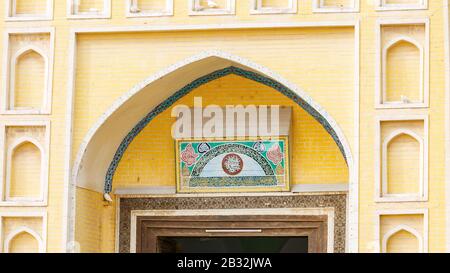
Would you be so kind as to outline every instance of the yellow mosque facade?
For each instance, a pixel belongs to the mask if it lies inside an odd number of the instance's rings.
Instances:
[[[4,0],[0,8],[0,72],[1,76],[0,107],[0,252],[96,252],[119,253],[188,251],[195,244],[195,250],[207,252],[219,239],[266,238],[269,251],[282,252],[292,248],[272,249],[270,243],[283,238],[299,248],[294,251],[339,253],[450,252],[450,36],[448,0],[29,0]],[[260,115],[246,125],[231,121],[234,129],[244,128],[238,137],[230,138],[224,131],[222,122],[216,123],[214,133],[197,135],[195,128],[188,136],[178,137],[173,134],[176,109],[193,110],[190,125],[220,112],[236,105]],[[266,113],[278,127],[278,132],[261,132],[261,116]],[[189,238],[207,238],[200,245]]]

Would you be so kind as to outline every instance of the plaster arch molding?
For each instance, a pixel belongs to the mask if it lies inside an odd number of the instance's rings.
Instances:
[[[14,99],[16,90],[16,75],[17,71],[16,67],[22,57],[26,56],[27,54],[34,53],[38,55],[42,59],[44,66],[44,83],[43,90],[41,90],[43,99],[42,103],[40,107],[41,109],[45,107],[46,101],[46,97],[45,93],[48,88],[48,68],[49,60],[44,50],[37,46],[31,45],[27,45],[29,46],[24,47],[19,50],[12,56],[11,60],[10,71],[11,71],[10,76],[10,86],[9,88],[10,96],[8,104],[8,109],[15,109],[16,105],[15,106]]]
[[[24,233],[29,235],[33,237],[36,241],[38,244],[39,252],[42,253],[44,252],[44,245],[43,241],[41,237],[38,233],[28,227],[22,226],[12,232],[5,238],[4,245],[4,249],[5,253],[9,253],[10,252],[10,248],[11,242],[15,237]]]
[[[111,182],[116,168],[128,146],[137,134],[157,115],[161,113],[186,94],[197,87],[210,81],[227,75],[234,74],[274,88],[291,99],[317,120],[332,137],[343,154],[349,169],[349,200],[348,213],[352,215],[349,219],[349,233],[354,234],[356,230],[357,212],[357,178],[354,160],[349,143],[342,130],[334,119],[304,91],[300,88],[269,69],[244,58],[221,51],[205,51],[179,62],[149,77],[136,85],[113,103],[110,108],[101,115],[88,132],[79,146],[77,154],[72,166],[68,192],[70,203],[68,207],[68,212],[70,221],[69,228],[69,237],[73,237],[75,208],[75,188],[79,187],[102,193],[107,197],[112,190]]]

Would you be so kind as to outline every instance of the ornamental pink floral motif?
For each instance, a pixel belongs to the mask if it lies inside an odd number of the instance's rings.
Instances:
[[[192,144],[188,144],[185,149],[181,154],[181,159],[186,165],[190,167],[191,166],[195,163],[198,156],[195,152],[192,146]]]
[[[268,150],[267,154],[267,158],[275,165],[276,165],[280,164],[283,159],[283,153],[282,153],[279,145],[277,144],[275,144]]]

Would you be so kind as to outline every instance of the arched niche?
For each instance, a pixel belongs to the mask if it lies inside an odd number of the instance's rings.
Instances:
[[[11,59],[10,85],[8,97],[9,101],[8,110],[27,111],[40,111],[45,107],[46,101],[46,92],[48,84],[48,73],[47,69],[48,65],[48,61],[43,51],[39,47],[31,46],[19,50]]]
[[[401,36],[392,40],[384,47],[383,52],[382,84],[383,88],[382,97],[382,102],[386,104],[415,104],[424,102],[424,51],[422,45],[411,37]]]
[[[160,0],[156,1],[148,0],[127,0],[127,17],[142,17],[165,16],[172,16],[174,7],[174,0]]]
[[[400,225],[388,231],[383,237],[382,242],[382,253],[423,253],[423,240],[421,235],[417,230],[406,225]]]
[[[313,11],[316,12],[354,12],[359,10],[359,0],[314,0],[313,3]]]
[[[40,143],[35,139],[27,137],[23,137],[16,140],[9,148],[7,158],[6,189],[6,201],[43,201],[43,180],[44,174],[43,170],[45,161],[44,159],[45,155],[44,150]]]
[[[400,129],[393,132],[385,138],[382,147],[382,196],[400,196],[404,195],[423,196],[424,190],[423,184],[424,182],[424,145],[423,138],[411,130],[407,129]]]
[[[406,10],[425,9],[428,5],[428,0],[376,0],[376,9],[379,10]]]
[[[356,219],[357,209],[357,181],[355,165],[349,143],[339,125],[325,109],[318,104],[303,90],[269,69],[239,56],[215,50],[202,52],[186,59],[180,61],[152,75],[139,83],[113,103],[109,109],[95,122],[81,143],[72,168],[72,174],[68,181],[69,202],[68,207],[68,242],[75,241],[75,221],[84,214],[78,208],[75,212],[75,207],[81,207],[82,201],[90,195],[104,194],[105,200],[111,200],[108,194],[112,193],[112,182],[117,167],[128,147],[133,140],[153,119],[195,88],[214,80],[229,75],[234,75],[252,80],[273,88],[290,99],[303,109],[324,128],[332,138],[342,154],[348,166],[349,198],[349,233],[348,237],[350,249],[357,249],[354,238],[357,234],[357,222],[351,219]]]
[[[252,1],[251,12],[253,14],[262,14],[267,13],[265,14],[276,13],[296,13],[297,11],[297,1],[295,0],[254,0]]]
[[[28,0],[6,0],[7,14],[7,19],[12,20],[47,20],[53,18],[53,0],[36,0],[32,1]]]
[[[19,228],[10,233],[4,240],[4,253],[40,253],[44,252],[43,247],[43,242],[41,236],[31,229],[27,227],[19,227]]]
[[[67,0],[67,17],[75,19],[102,18],[110,18],[111,14],[111,0],[90,0],[92,1],[84,0]]]

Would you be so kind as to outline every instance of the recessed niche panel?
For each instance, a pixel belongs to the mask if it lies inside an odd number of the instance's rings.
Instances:
[[[428,1],[426,0],[377,0],[376,3],[376,9],[379,10],[393,10],[412,9],[426,9],[428,5]]]
[[[297,0],[253,0],[251,11],[252,14],[257,14],[284,13],[296,13],[297,11]]]
[[[128,0],[127,13],[127,17],[135,17],[158,16],[168,16],[173,15],[173,4],[174,6],[173,0]]]
[[[421,50],[414,44],[408,41],[400,40],[389,48],[386,53],[386,67],[385,71],[386,75],[385,80],[385,94],[384,101],[388,103],[403,102],[422,102],[421,93]]]
[[[2,244],[4,253],[40,253],[44,252],[44,247],[43,236],[44,232],[43,227],[43,217],[23,217],[19,216],[17,217],[2,217]]]
[[[52,18],[53,6],[53,0],[7,0],[8,8],[7,19],[14,20],[48,20]]]
[[[8,76],[3,96],[3,112],[15,114],[45,114],[50,112],[52,65],[52,58],[51,33],[13,33],[8,35],[8,57],[5,67]]]
[[[212,0],[214,1],[206,0],[189,0],[189,14],[192,15],[230,15],[235,14],[235,0]]]
[[[46,196],[46,191],[48,166],[47,151],[46,145],[48,136],[47,131],[45,126],[5,126],[5,155],[4,153],[5,167],[3,181],[5,181],[3,191],[4,192],[3,199],[4,202],[20,203],[41,203],[45,202]]]
[[[380,249],[382,253],[424,253],[426,241],[424,237],[425,230],[424,225],[424,214],[399,214],[397,215],[380,215]]]
[[[71,18],[109,18],[111,11],[111,0],[68,0],[68,17]]]
[[[400,108],[423,107],[427,104],[428,92],[428,49],[426,35],[426,28],[425,24],[404,24],[402,25],[381,25],[380,34],[380,62],[378,90],[378,107],[389,108]]]
[[[358,10],[359,8],[359,0],[314,0],[313,5],[313,11],[316,12],[353,12]]]
[[[377,161],[379,172],[376,180],[379,197],[379,201],[418,201],[423,200],[426,196],[427,164],[427,139],[425,131],[425,120],[402,120],[400,121],[380,121],[380,140],[378,150],[379,159]]]
[[[177,140],[176,149],[177,190],[181,193],[210,192],[228,192],[281,191],[290,191],[288,136],[281,136],[268,139],[260,138],[252,140],[238,141],[219,140],[213,141]]]
[[[10,185],[8,197],[11,198],[26,198],[28,199],[39,198],[41,190],[40,180],[41,174],[41,153],[38,147],[31,142],[24,142],[13,149],[11,156]]]

